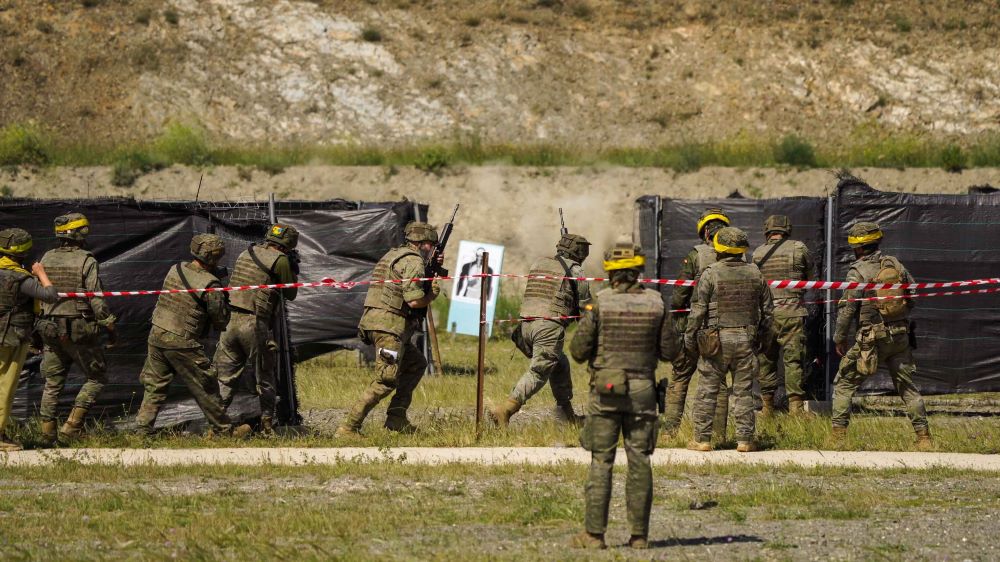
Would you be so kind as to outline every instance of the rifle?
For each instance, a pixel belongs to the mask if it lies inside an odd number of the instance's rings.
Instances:
[[[563,213],[563,209],[559,208],[558,210],[560,218],[561,228],[561,236],[565,236],[568,234],[568,230],[565,224]]]
[[[456,203],[450,221],[443,226],[437,243],[428,257],[428,261],[425,269],[424,276],[428,278],[435,277],[446,277],[450,274],[447,269],[437,263],[437,257],[443,255],[453,230],[453,225],[460,205]],[[427,312],[427,308],[421,308],[413,311],[418,318],[424,318]],[[430,293],[432,289],[432,281],[424,281],[423,286],[425,293]]]

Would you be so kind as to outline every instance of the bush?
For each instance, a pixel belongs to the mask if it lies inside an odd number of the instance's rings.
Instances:
[[[787,135],[774,147],[774,158],[776,162],[793,166],[802,167],[817,167],[817,162],[815,151],[813,147],[809,142],[794,135]]]
[[[949,172],[960,172],[967,167],[968,159],[967,155],[959,145],[952,143],[942,148],[938,156],[938,163],[944,169]]]
[[[176,26],[179,22],[179,16],[178,12],[172,9],[167,9],[163,14],[165,21],[170,24]]]
[[[113,164],[111,183],[116,186],[121,187],[131,187],[139,177],[153,171],[161,169],[165,167],[166,163],[145,152],[137,151],[130,151],[121,155]]]
[[[365,27],[361,33],[361,37],[364,41],[371,42],[381,42],[383,39],[382,33],[377,29],[373,27]]]
[[[152,18],[152,11],[147,8],[138,11],[135,17],[135,22],[141,25],[148,26]]]
[[[35,125],[24,125],[12,124],[0,129],[0,166],[23,165],[33,165],[40,166],[48,164],[52,159],[52,151],[49,141]]]
[[[171,122],[160,136],[154,143],[153,147],[155,153],[170,162],[191,165],[206,165],[212,163],[211,153],[206,138],[204,130],[199,127],[190,126],[175,122]]]
[[[982,167],[1000,167],[1000,135],[996,133],[981,139],[972,149],[970,156],[971,162],[973,166]]]
[[[442,148],[432,147],[420,153],[417,157],[415,164],[416,168],[428,173],[440,174],[440,172],[450,164],[448,154]]]

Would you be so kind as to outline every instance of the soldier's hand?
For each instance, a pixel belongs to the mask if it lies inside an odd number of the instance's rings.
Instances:
[[[31,273],[37,276],[43,275],[46,273],[43,265],[39,262],[34,262],[31,267]]]
[[[841,342],[835,342],[835,350],[839,357],[845,356],[849,348],[848,343],[845,341]]]
[[[439,295],[441,290],[440,283],[439,281],[433,281],[431,285],[431,293],[433,297],[433,298],[437,298]]]
[[[106,349],[111,349],[116,347],[118,343],[118,335],[117,330],[114,324],[108,324],[105,328],[107,332],[108,336],[107,342],[105,346]]]
[[[435,263],[438,267],[442,267],[444,262],[445,257],[443,251],[436,256]]]

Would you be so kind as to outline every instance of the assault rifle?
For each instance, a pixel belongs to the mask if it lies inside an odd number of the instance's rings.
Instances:
[[[446,277],[450,274],[447,269],[437,263],[439,256],[443,255],[451,235],[453,229],[453,225],[460,205],[456,203],[450,221],[442,227],[438,242],[433,249],[429,256],[423,277],[429,278],[434,277]],[[427,307],[413,310],[417,317],[422,318],[426,317]],[[430,293],[432,285],[432,281],[425,281],[423,285],[425,293]]]
[[[559,208],[558,210],[560,218],[561,228],[561,236],[565,236],[568,234],[568,230],[565,224],[563,213],[563,209]]]

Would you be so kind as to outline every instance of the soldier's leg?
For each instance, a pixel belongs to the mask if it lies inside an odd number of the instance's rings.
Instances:
[[[753,351],[753,346],[748,336],[734,342],[734,350],[731,363],[732,381],[732,392],[734,400],[734,418],[736,429],[737,442],[753,442],[755,430],[755,418],[752,385],[757,369],[757,358]]]
[[[832,427],[837,428],[847,428],[850,422],[851,408],[851,400],[865,379],[857,370],[857,362],[860,355],[860,345],[855,343],[841,359],[840,366],[834,380],[834,390],[832,404]]]
[[[231,318],[226,330],[222,332],[212,361],[217,373],[221,399],[224,407],[228,408],[232,401],[239,385],[239,381],[252,354],[255,341],[254,323],[255,317],[249,314],[234,313]]]
[[[784,322],[781,345],[782,345],[781,353],[784,369],[784,379],[786,394],[790,400],[795,399],[800,402],[805,398],[804,381],[804,362],[806,339],[803,318],[789,318]]]
[[[57,417],[58,401],[59,396],[64,388],[68,372],[72,363],[72,357],[62,349],[63,345],[57,341],[46,341],[44,348],[42,361],[40,367],[40,372],[45,381],[40,404],[40,416],[44,424],[48,422],[55,422]],[[54,438],[55,427],[53,425],[52,430]]]
[[[726,372],[726,368],[723,362],[723,353],[721,352],[714,357],[710,358],[701,357],[698,362],[698,371],[699,377],[694,407],[693,405],[692,420],[694,427],[694,440],[700,443],[707,443],[711,442],[720,387],[725,385],[724,379]]]
[[[928,430],[928,422],[926,408],[921,395],[913,382],[913,377],[916,372],[916,366],[905,334],[896,337],[901,339],[888,349],[880,348],[878,353],[887,355],[886,361],[892,381],[897,392],[904,402],[908,417],[915,431],[919,434]]]
[[[560,405],[571,404],[573,396],[573,388],[571,374],[571,367],[568,359],[564,352],[565,334],[565,330],[560,326],[555,335],[556,341],[552,350],[556,355],[556,363],[550,374],[549,381],[550,390],[556,403]]]
[[[387,416],[386,427],[394,430],[407,431],[414,429],[407,419],[407,412],[412,402],[412,395],[425,373],[427,366],[427,361],[419,349],[407,340],[403,347],[402,359],[398,371],[398,381],[395,392],[387,408]]]
[[[691,354],[686,350],[682,348],[679,354],[672,362],[672,372],[668,379],[663,420],[664,429],[668,432],[675,432],[680,425],[684,411],[690,382],[697,367],[697,354]],[[687,316],[674,316],[675,332],[682,335],[686,327]]]
[[[383,349],[398,353],[395,360],[389,360],[376,351],[375,364],[375,378],[365,390],[361,397],[352,407],[338,429],[338,433],[356,433],[360,430],[364,420],[373,408],[382,400],[396,389],[397,383],[399,363],[404,352],[404,347],[401,340],[398,336],[389,333],[372,331],[369,336],[376,350]]]
[[[266,427],[270,425],[276,413],[277,397],[277,377],[276,362],[277,344],[266,323],[259,321],[256,324],[256,332],[253,355],[256,359],[256,370],[257,392],[259,396],[262,419],[262,424]]]
[[[657,420],[655,415],[625,415],[623,429],[625,450],[628,461],[628,472],[626,482],[626,500],[628,520],[632,536],[648,537],[649,521],[653,496],[653,487],[650,457],[655,448]]]
[[[612,489],[612,473],[622,422],[622,414],[612,413],[596,413],[592,412],[587,416],[580,438],[582,447],[592,453],[592,459],[584,491],[585,499],[585,528],[588,533],[602,535],[606,532]]]
[[[86,414],[96,401],[106,382],[106,362],[103,348],[98,338],[92,337],[69,345],[67,349],[74,361],[82,370],[86,378],[74,401],[74,406],[69,416],[58,432],[60,440],[66,441],[78,437],[82,431]]]
[[[536,320],[526,324],[522,329],[525,340],[532,346],[532,358],[529,368],[514,386],[509,396],[510,400],[523,405],[547,383],[551,376],[559,367],[560,353],[557,348],[564,337],[564,328],[556,322],[541,320]]]
[[[28,352],[28,343],[17,346],[0,346],[0,436],[2,436],[7,421],[10,415],[17,386],[19,381],[20,373]]]
[[[160,348],[149,344],[147,352],[147,357],[139,377],[140,381],[144,388],[144,396],[136,416],[137,428],[139,433],[146,434],[152,433],[157,415],[167,397],[167,391],[174,374],[173,370]]]
[[[726,441],[728,434],[727,430],[730,406],[730,389],[725,372],[721,377],[716,400],[716,408],[712,423],[712,429],[713,439],[719,442]]]
[[[224,434],[229,433],[232,429],[232,423],[223,406],[219,392],[218,377],[208,357],[199,349],[185,349],[181,350],[164,350],[164,354],[177,375],[183,380],[211,426],[216,430]]]

